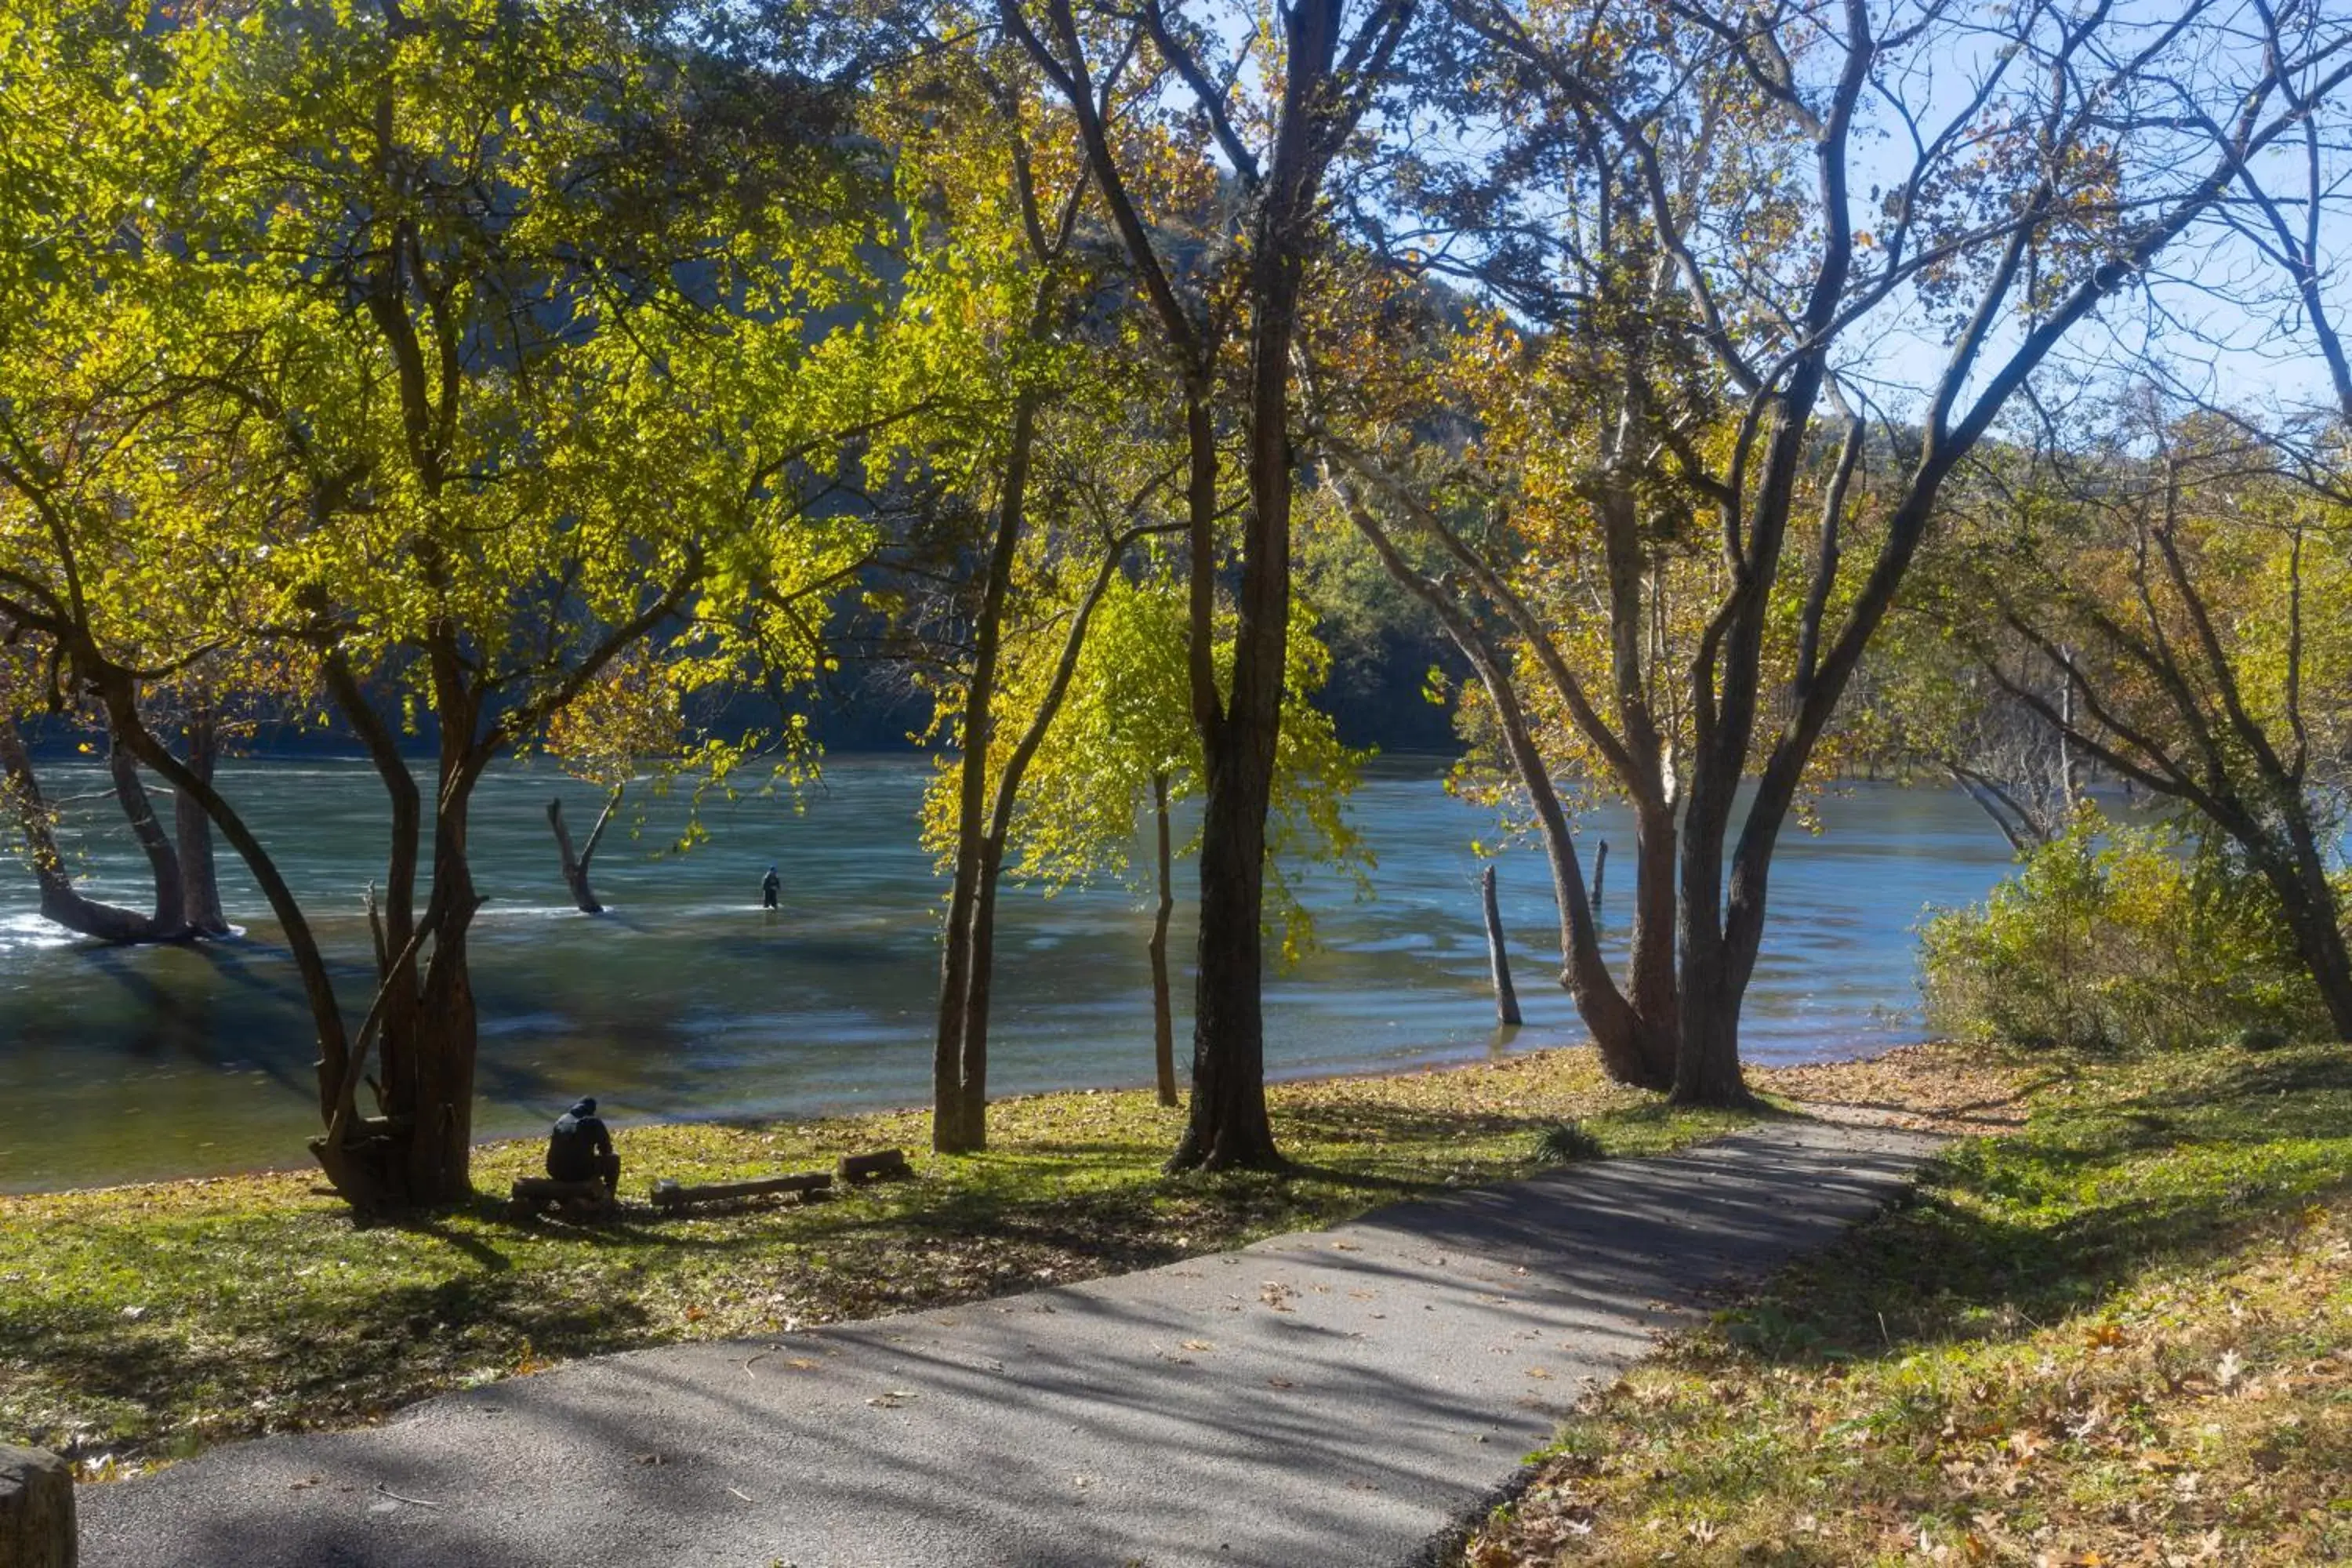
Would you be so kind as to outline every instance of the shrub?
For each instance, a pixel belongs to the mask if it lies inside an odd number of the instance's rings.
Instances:
[[[2268,887],[2218,844],[2172,827],[2116,825],[2086,807],[2064,836],[2035,851],[1980,906],[1935,912],[1922,927],[1922,989],[1929,1026],[1952,1038],[2063,1048],[2162,1048],[2229,1038],[2276,1041],[2325,1029],[2325,1015]]]
[[[1545,1163],[1570,1163],[1604,1157],[1605,1150],[1600,1140],[1574,1121],[1561,1121],[1543,1129],[1537,1137],[1536,1157]]]

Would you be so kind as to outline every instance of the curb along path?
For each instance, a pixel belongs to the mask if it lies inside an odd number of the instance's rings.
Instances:
[[[1916,1134],[1790,1120],[1672,1156],[1605,1162],[1383,1210],[1345,1226],[1068,1287],[761,1341],[675,1347],[600,1358],[417,1405],[376,1429],[232,1444],[149,1477],[82,1490],[83,1559],[104,1568],[566,1568],[599,1562],[689,1568],[981,1568],[986,1565],[1358,1567],[1408,1562],[1508,1481],[1592,1380],[1611,1381],[1708,1291],[1822,1245],[1895,1195],[1936,1142]]]

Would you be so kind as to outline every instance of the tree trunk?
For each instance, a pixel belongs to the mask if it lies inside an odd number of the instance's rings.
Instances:
[[[200,803],[185,790],[173,791],[174,831],[181,881],[182,917],[187,928],[199,934],[219,938],[231,932],[220,902],[210,821]],[[187,765],[195,775],[208,784],[214,777],[219,748],[217,722],[208,700],[200,698],[186,725]]]
[[[440,732],[440,756],[434,801],[433,899],[440,916],[418,993],[410,1033],[395,1057],[392,1035],[385,1036],[385,1108],[396,1155],[397,1200],[408,1206],[434,1206],[461,1202],[470,1196],[471,1115],[478,1043],[477,1006],[471,986],[467,934],[481,900],[471,879],[468,840],[470,792],[478,775],[476,733],[480,719],[480,699],[468,683],[450,632],[439,627],[432,638],[431,654]]]
[[[1674,811],[1668,805],[1639,808],[1635,825],[1635,915],[1630,940],[1628,1000],[1633,1019],[1634,1050],[1642,1063],[1642,1080],[1650,1087],[1665,1088],[1673,1081],[1680,1033],[1680,1010],[1676,968],[1677,915],[1676,868],[1679,835]]]
[[[14,720],[0,720],[0,777],[38,887],[40,913],[47,919],[79,934],[117,945],[163,941],[165,934],[152,917],[89,899],[77,889],[55,838],[53,826],[21,734]]]
[[[349,1058],[350,1043],[331,980],[314,931],[269,853],[233,807],[144,727],[135,703],[136,686],[128,672],[106,661],[86,643],[75,651],[76,672],[93,687],[105,706],[114,735],[176,789],[195,798],[246,865],[278,921],[296,965],[322,1053],[318,1066],[322,1119],[332,1116],[334,1079]]]
[[[2314,977],[2338,1042],[2352,1044],[2352,958],[2348,958],[2340,925],[2332,921],[2308,916],[2294,923],[2298,947]]]
[[[2352,952],[2347,952],[2338,905],[2315,839],[2305,821],[2288,824],[2288,855],[2281,856],[2273,849],[2258,855],[2259,863],[2278,896],[2298,952],[2313,978],[2338,1041],[2352,1043]]]
[[[1035,433],[1036,398],[1024,393],[1014,404],[996,527],[974,628],[974,657],[961,719],[955,862],[945,931],[934,1059],[933,1147],[938,1152],[973,1152],[972,1128],[984,1125],[984,1104],[977,1109],[965,1104],[965,1083],[972,1078],[985,1082],[985,1063],[968,1070],[965,1024],[971,1015],[975,916],[982,900],[984,846],[989,834],[987,778],[1002,623],[1025,510],[1026,487]]]
[[[547,813],[559,849],[563,878],[580,912],[593,915],[604,912],[604,906],[594,898],[588,875],[594,853],[623,797],[625,785],[614,785],[583,847],[575,854],[572,837],[562,817],[561,797],[551,800]]]
[[[1002,842],[992,837],[983,840],[967,934],[969,952],[965,985],[959,1089],[959,1137],[962,1149],[975,1152],[986,1148],[987,1074],[990,1016],[992,1000],[993,923],[1003,853]]]
[[[148,859],[154,884],[154,911],[152,923],[159,940],[176,940],[186,934],[183,913],[184,900],[178,860],[170,837],[163,831],[139,773],[136,757],[119,741],[110,744],[109,765],[118,800],[135,837]]]
[[[1168,775],[1163,772],[1155,773],[1153,781],[1156,840],[1156,875],[1157,897],[1152,932],[1149,946],[1153,988],[1154,1047],[1155,1074],[1160,1104],[1168,1108],[1180,1102],[1174,1058],[1171,986],[1168,961],[1168,938],[1173,910],[1171,834]]]
[[[427,639],[441,746],[433,800],[432,893],[422,920],[411,909],[420,826],[405,808],[416,804],[414,782],[380,718],[346,680],[337,695],[347,703],[395,803],[395,843],[382,949],[380,1118],[348,1123],[343,1147],[331,1153],[344,1165],[345,1197],[362,1209],[441,1206],[470,1197],[471,1114],[478,1031],[467,943],[469,924],[481,901],[471,880],[468,839],[470,795],[487,756],[475,736],[480,721],[480,694],[470,686],[452,634],[437,626]],[[330,1137],[349,1118],[349,1108],[330,1124]],[[430,959],[417,952],[429,927]]]
[[[1738,1019],[1763,929],[1766,879],[1780,815],[1765,818],[1752,804],[1733,864],[1727,912],[1723,899],[1722,817],[1700,815],[1701,795],[1696,794],[1682,845],[1680,902],[1678,912],[1679,1038],[1671,1098],[1677,1103],[1713,1106],[1744,1106],[1753,1102],[1742,1077],[1738,1047]],[[1728,792],[1708,796],[1717,809],[1728,805]]]
[[[1339,487],[1355,522],[1391,575],[1428,605],[1471,665],[1492,704],[1507,756],[1538,820],[1559,912],[1562,984],[1571,994],[1608,1075],[1614,1081],[1656,1090],[1671,1086],[1671,1007],[1654,1016],[1664,1020],[1648,1027],[1611,975],[1600,948],[1598,926],[1567,814],[1547,769],[1515,682],[1480,627],[1438,582],[1412,569],[1369,508],[1344,481]],[[1671,882],[1665,924],[1637,922],[1634,942],[1636,978],[1646,976],[1654,1005],[1659,947],[1673,930]],[[1638,819],[1645,832],[1664,834],[1664,854],[1639,846],[1642,868],[1674,866],[1673,815],[1663,807]],[[1663,962],[1665,985],[1674,983],[1671,949]]]
[[[478,906],[462,844],[464,823],[455,824],[461,847],[445,853],[437,841],[452,828],[449,814],[437,814],[434,874],[436,894],[452,900],[436,936],[418,1009],[407,1103],[388,1108],[406,1143],[404,1201],[412,1205],[431,1206],[459,1203],[470,1197],[471,1115],[478,1047],[478,1012],[471,986],[467,935],[472,909]]]
[[[1497,898],[1497,869],[1491,863],[1483,869],[1481,879],[1482,902],[1498,1025],[1516,1028],[1523,1023],[1510,974]]]
[[[1710,957],[1695,962],[1687,943],[1682,952],[1681,1030],[1671,1097],[1675,1103],[1711,1106],[1739,1106],[1749,1102],[1740,1067],[1738,1031],[1742,993],[1731,985],[1724,964]]]
[[[1272,1168],[1280,1164],[1264,1094],[1261,920],[1267,779],[1226,747],[1213,754],[1202,826],[1191,1115],[1185,1134],[1170,1163],[1171,1169]]]

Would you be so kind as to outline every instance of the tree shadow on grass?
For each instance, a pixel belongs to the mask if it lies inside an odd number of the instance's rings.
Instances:
[[[2110,1102],[2047,1110],[2020,1136],[1958,1146],[1928,1164],[1909,1200],[1855,1231],[1828,1252],[1786,1269],[1735,1315],[1735,1338],[1767,1361],[1810,1363],[1837,1354],[1901,1354],[1914,1348],[1993,1339],[2090,1307],[2153,1271],[2200,1265],[2229,1255],[2266,1226],[2288,1224],[2315,1196],[2352,1183],[2352,1059],[2318,1053],[2233,1064],[2221,1079],[2165,1083]]]
[[[107,1304],[49,1310],[34,1319],[0,1315],[0,1359],[29,1369],[72,1414],[67,1429],[27,1434],[68,1454],[103,1449],[125,1459],[183,1451],[197,1444],[296,1426],[352,1424],[449,1386],[516,1370],[526,1359],[556,1360],[648,1340],[648,1315],[626,1299],[584,1299],[513,1271],[472,1271],[435,1280],[351,1290],[324,1315],[289,1301],[201,1333],[174,1332],[168,1324],[129,1333],[120,1310]]]

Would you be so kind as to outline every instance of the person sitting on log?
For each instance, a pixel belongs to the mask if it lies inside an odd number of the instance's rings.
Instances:
[[[583,1098],[554,1123],[550,1138],[545,1165],[550,1178],[569,1182],[602,1181],[610,1194],[617,1191],[621,1165],[605,1123],[597,1116],[594,1098]]]

